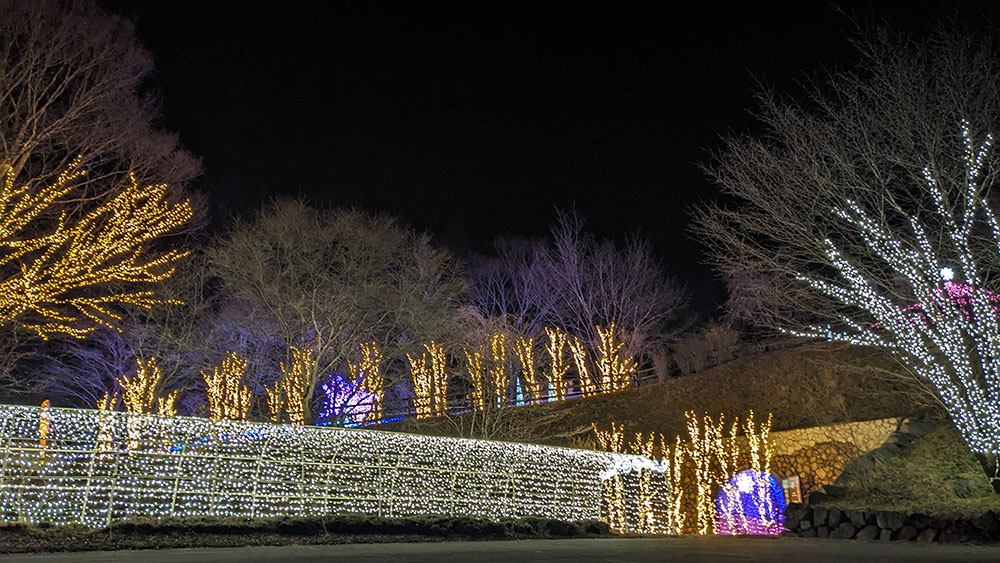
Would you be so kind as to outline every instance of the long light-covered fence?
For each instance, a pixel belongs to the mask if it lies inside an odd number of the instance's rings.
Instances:
[[[605,479],[648,465],[646,458],[555,447],[356,430],[143,415],[92,410],[61,409],[0,405],[0,517],[5,521],[76,523],[97,526],[135,516],[217,516],[262,517],[357,513],[387,516],[428,514],[482,516],[491,518],[536,516],[569,520],[600,519],[607,512]]]

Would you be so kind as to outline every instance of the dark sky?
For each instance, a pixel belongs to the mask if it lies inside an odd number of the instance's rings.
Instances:
[[[104,6],[137,19],[139,36],[157,61],[154,83],[164,96],[164,121],[206,165],[200,187],[213,198],[213,225],[220,228],[234,215],[248,215],[273,196],[302,194],[316,203],[390,211],[460,252],[487,250],[496,235],[543,236],[557,208],[579,207],[595,233],[620,239],[635,230],[651,238],[668,271],[691,284],[700,308],[722,296],[686,230],[690,205],[717,195],[698,168],[725,132],[754,132],[751,110],[756,79],[790,92],[804,74],[847,63],[855,56],[848,42],[856,28],[841,9],[867,22],[886,20],[901,27],[926,28],[936,19],[956,13],[972,20],[987,10],[988,2],[881,1],[832,3],[699,2],[685,9],[662,1],[655,10],[620,2],[582,11],[580,2],[489,3],[261,2],[104,1]]]

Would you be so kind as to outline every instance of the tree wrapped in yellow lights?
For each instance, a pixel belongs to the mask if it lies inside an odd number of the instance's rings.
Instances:
[[[539,376],[536,366],[534,343],[534,339],[530,337],[526,339],[522,336],[515,340],[513,347],[516,355],[521,366],[521,375],[524,380],[526,390],[531,400],[538,401],[544,401],[546,397],[545,381]]]
[[[595,326],[598,336],[598,358],[597,365],[601,375],[601,390],[606,393],[619,391],[631,386],[631,374],[635,371],[637,364],[633,358],[622,358],[620,353],[625,343],[616,343],[615,334],[615,323],[612,322],[606,330],[599,326]]]
[[[211,373],[201,372],[205,382],[211,418],[215,420],[246,420],[252,397],[252,391],[243,384],[242,380],[249,363],[233,352],[228,352],[226,357],[220,366],[215,367]]]
[[[292,345],[289,349],[291,356],[290,362],[280,362],[281,370],[283,375],[280,384],[276,383],[274,389],[266,389],[268,406],[271,410],[271,419],[277,422],[280,418],[280,413],[283,407],[288,420],[291,424],[304,425],[309,398],[310,380],[309,375],[312,371],[314,351],[308,348],[301,349]]]
[[[0,265],[7,274],[0,284],[0,324],[17,323],[45,338],[58,333],[81,337],[99,325],[111,327],[122,317],[113,309],[118,305],[129,304],[148,308],[161,303],[152,290],[128,291],[127,285],[152,285],[172,275],[175,263],[188,253],[176,249],[150,256],[149,243],[183,225],[191,218],[192,210],[188,202],[172,204],[166,200],[167,184],[140,185],[133,175],[131,185],[86,213],[80,214],[66,207],[77,180],[84,175],[77,158],[50,185],[40,186],[30,183],[19,186],[10,167],[0,181]]]
[[[550,360],[549,369],[546,375],[550,389],[549,394],[555,400],[562,400],[567,397],[569,383],[564,377],[569,368],[564,352],[567,342],[567,333],[557,328],[545,327],[545,331],[548,338],[546,349]]]
[[[162,374],[154,356],[145,361],[137,357],[137,371],[130,377],[126,375],[116,378],[116,382],[123,392],[121,398],[127,412],[138,414],[150,414],[154,413],[169,416],[176,415],[176,401],[178,389],[164,396],[159,395],[158,390],[162,378]],[[117,393],[114,397],[106,393],[99,403],[97,408],[104,410],[117,404]]]
[[[490,341],[490,345],[492,356],[492,363],[489,370],[491,384],[493,388],[494,399],[498,408],[505,408],[508,398],[508,388],[510,381],[506,358],[506,335],[502,333],[496,333],[491,336]]]
[[[359,363],[347,362],[355,381],[359,382],[360,389],[372,397],[374,402],[365,414],[365,421],[376,422],[380,421],[382,417],[382,406],[385,394],[384,378],[381,370],[382,354],[375,342],[362,342],[360,346],[362,354]]]
[[[568,344],[577,370],[579,380],[578,382],[580,393],[584,396],[590,396],[598,393],[598,389],[589,369],[586,349],[584,345],[575,335],[572,339],[567,339]]]
[[[470,354],[469,350],[463,347],[463,351],[466,359],[466,365],[470,378],[472,405],[473,409],[479,411],[485,410],[487,405],[488,387],[487,383],[488,377],[487,371],[483,363],[483,354],[481,350],[474,351]]]
[[[424,346],[426,351],[418,359],[414,359],[410,354],[406,354],[410,365],[414,389],[414,403],[417,419],[422,419],[446,414],[448,378],[446,371],[447,362],[445,353],[442,347],[432,341]]]

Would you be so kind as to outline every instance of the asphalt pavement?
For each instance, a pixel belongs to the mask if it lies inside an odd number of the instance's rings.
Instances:
[[[286,561],[310,563],[352,562],[367,563],[491,563],[524,561],[534,563],[646,563],[660,561],[683,562],[761,562],[765,561],[835,563],[870,562],[874,563],[905,562],[921,563],[970,562],[1000,562],[1000,547],[932,544],[861,542],[856,541],[786,538],[690,537],[661,537],[657,538],[624,538],[368,544],[145,550],[108,552],[82,552],[0,556],[0,561],[23,561],[27,563],[87,563],[106,562],[185,563],[227,562],[242,563],[276,563]]]

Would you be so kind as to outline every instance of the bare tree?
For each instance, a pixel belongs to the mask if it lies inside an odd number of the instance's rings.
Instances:
[[[471,281],[468,299],[485,318],[496,319],[491,331],[502,330],[512,336],[517,335],[537,336],[541,334],[546,323],[550,321],[557,296],[556,290],[545,277],[545,257],[546,249],[544,241],[517,239],[499,239],[495,244],[496,256],[482,260],[472,265],[469,270]]]
[[[346,370],[361,342],[377,342],[386,358],[397,358],[432,339],[446,341],[453,336],[457,299],[464,288],[455,260],[448,253],[433,247],[427,237],[412,232],[389,217],[348,210],[326,212],[315,210],[298,201],[280,201],[261,212],[253,222],[239,222],[208,252],[214,269],[222,281],[234,315],[241,315],[240,325],[252,335],[280,341],[287,356],[291,346],[313,351],[306,397],[316,399],[316,386],[324,375]],[[314,412],[307,412],[306,419],[311,420]]]
[[[95,189],[83,191],[88,194],[100,193],[123,182],[131,171],[143,182],[165,182],[180,189],[200,173],[200,162],[179,146],[176,136],[153,127],[159,105],[156,97],[143,92],[143,82],[153,69],[152,57],[138,41],[132,23],[104,12],[91,0],[71,0],[56,2],[36,2],[28,0],[1,0],[0,9],[0,116],[0,173],[33,182],[50,183],[79,156],[79,167],[93,171],[83,185],[92,184]]]
[[[680,318],[688,299],[687,291],[682,285],[665,275],[656,258],[648,241],[635,237],[623,249],[608,240],[600,241],[583,231],[583,218],[574,212],[560,213],[552,232],[552,246],[544,256],[542,268],[547,285],[557,294],[550,318],[553,324],[596,345],[599,341],[596,326],[616,325],[624,341],[626,355],[636,355],[669,342],[674,335],[684,328]]]
[[[919,39],[880,31],[857,43],[864,58],[857,70],[831,75],[825,84],[815,83],[809,105],[798,104],[770,95],[763,96],[761,116],[769,132],[761,138],[732,137],[708,172],[739,204],[733,207],[707,206],[698,211],[698,232],[710,247],[712,260],[727,278],[748,274],[773,283],[771,292],[754,283],[752,290],[766,323],[800,334],[877,347],[892,354],[932,387],[1000,494],[1000,416],[997,409],[997,334],[998,226],[983,198],[999,171],[997,155],[972,143],[1000,125],[1000,63],[987,42],[978,42],[973,34],[950,31]]]
[[[883,220],[929,209],[929,202],[919,189],[927,166],[946,182],[963,171],[955,163],[950,147],[962,144],[957,124],[972,117],[979,128],[971,133],[980,138],[1000,123],[1000,63],[987,42],[978,42],[974,35],[963,32],[940,32],[930,37],[914,38],[880,29],[855,43],[863,59],[857,68],[808,82],[806,99],[800,102],[769,91],[761,92],[757,113],[766,132],[759,136],[731,136],[705,170],[735,205],[709,204],[695,210],[695,236],[709,249],[708,258],[729,284],[731,313],[764,326],[802,327],[820,319],[838,318],[844,305],[796,281],[801,274],[834,281],[837,273],[829,269],[823,239],[843,241],[845,254],[865,255],[865,246],[853,236],[852,228],[828,212],[850,199]],[[895,286],[896,275],[875,260],[860,265],[867,276],[906,300],[911,297]],[[988,190],[996,169],[987,165],[983,184]]]

